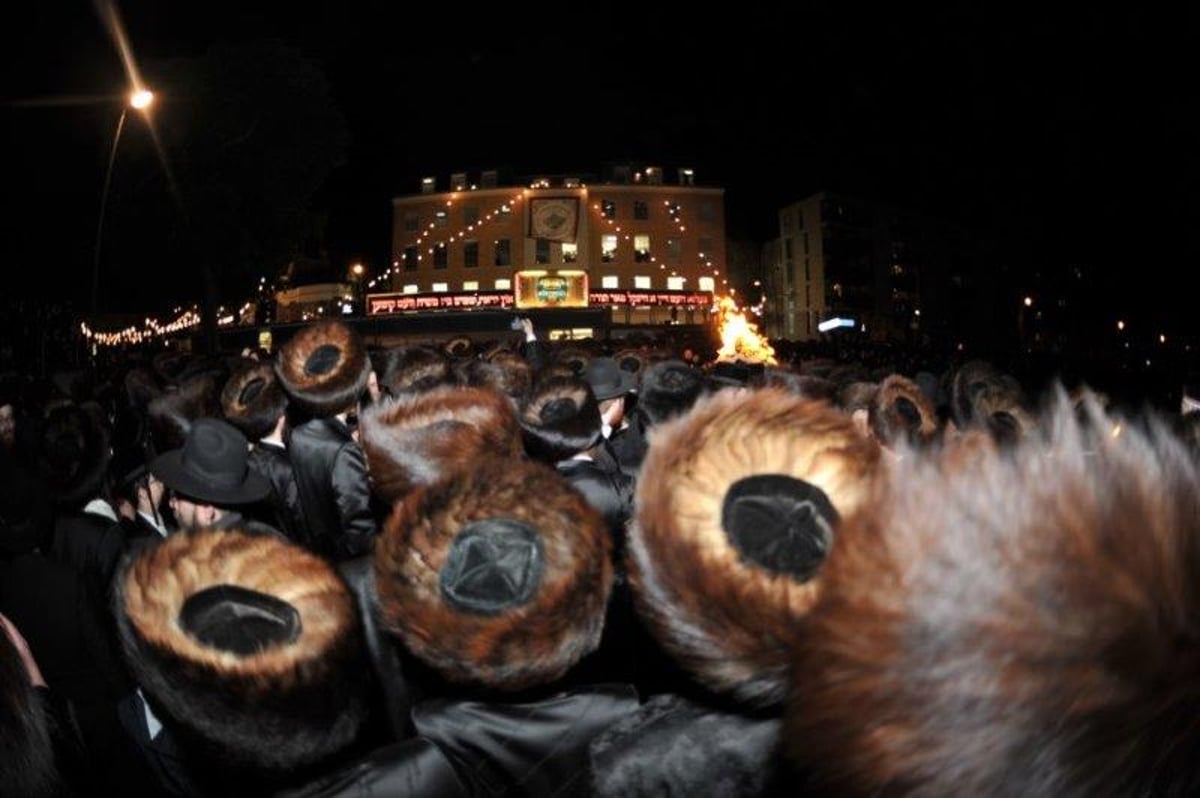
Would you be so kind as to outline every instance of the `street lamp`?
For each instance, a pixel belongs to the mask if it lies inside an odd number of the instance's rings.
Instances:
[[[118,120],[108,161],[103,185],[97,230],[94,245],[90,317],[94,327],[98,306],[98,297],[101,245],[106,212],[107,201],[116,154],[123,131],[128,110],[132,107],[146,115],[154,100],[154,93],[142,87],[136,89],[129,95]]]

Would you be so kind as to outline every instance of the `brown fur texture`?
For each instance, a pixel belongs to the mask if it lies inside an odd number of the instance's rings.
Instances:
[[[539,381],[519,417],[524,436],[525,448],[531,457],[552,464],[589,449],[601,440],[601,418],[598,404],[588,383],[579,378],[554,378]]]
[[[181,447],[193,423],[200,418],[219,418],[221,413],[219,384],[214,376],[198,376],[183,382],[149,402],[147,411],[154,448],[160,453]]]
[[[552,365],[568,367],[575,375],[581,375],[592,358],[592,354],[586,350],[576,347],[566,347],[555,352]]]
[[[870,382],[852,382],[839,389],[836,395],[836,403],[848,415],[860,410],[868,411],[875,401],[880,387],[878,383]]]
[[[903,458],[877,497],[843,525],[843,537],[825,570],[826,591],[806,623],[796,656],[784,739],[791,757],[819,795],[1194,795],[1200,792],[1200,564],[1200,474],[1181,447],[1156,425],[1148,435],[1123,427],[1092,407],[1090,423],[1080,424],[1062,397],[1041,434],[1032,435],[1004,456],[995,446],[970,445],[964,454],[953,444],[938,458]]]
[[[932,405],[915,383],[905,377],[893,374],[883,380],[871,401],[868,412],[868,421],[872,435],[883,445],[890,447],[905,441],[917,445],[927,445],[935,440],[939,427],[936,413]]]
[[[800,399],[781,389],[764,389],[744,395],[724,391],[699,403],[690,414],[658,429],[653,435],[637,488],[636,521],[628,540],[628,569],[639,611],[663,646],[703,684],[752,705],[770,705],[783,700],[794,629],[819,596],[822,576],[802,582],[744,561],[729,541],[721,520],[726,493],[737,480],[757,475],[779,474],[806,481],[823,490],[839,514],[851,513],[865,498],[881,460],[878,445],[858,434],[849,419],[826,404]]]
[[[429,485],[457,472],[474,468],[479,458],[487,456],[516,457],[522,452],[520,429],[512,404],[506,397],[492,390],[446,386],[423,393],[410,394],[378,403],[360,413],[360,435],[375,493],[389,503],[400,499],[418,486]]]
[[[970,361],[962,366],[954,377],[952,385],[952,411],[959,429],[975,426],[986,430],[1000,443],[1011,446],[1034,427],[1034,420],[1025,408],[1023,392],[1015,379],[983,361]]]
[[[315,417],[329,417],[345,411],[352,407],[365,388],[371,367],[364,344],[356,332],[342,322],[330,319],[312,324],[302,329],[280,349],[275,365],[276,373],[286,393],[301,410]],[[314,373],[305,367],[312,364],[311,358],[325,346],[335,347],[338,359],[331,369],[322,373]]]
[[[249,441],[256,442],[271,432],[287,410],[287,398],[270,364],[247,360],[236,368],[226,383],[221,396],[221,403],[225,419],[244,434]]]
[[[531,462],[494,458],[476,466],[471,479],[449,480],[416,491],[396,507],[375,547],[375,583],[382,619],[415,655],[451,682],[511,691],[553,682],[598,645],[613,575],[610,539],[602,518],[550,468]],[[470,523],[488,519],[512,519],[535,528],[544,549],[544,568],[536,593],[531,602],[496,615],[468,614],[449,605],[440,591],[439,578],[455,536]]]
[[[642,353],[635,349],[628,349],[619,351],[612,356],[622,370],[630,373],[636,378],[635,387],[640,381],[641,376],[647,367],[647,361],[645,357]]]
[[[383,370],[379,376],[379,384],[385,393],[394,397],[427,391],[437,387],[455,382],[455,377],[445,354],[426,347],[414,346],[389,349],[385,354]]]
[[[258,771],[281,771],[315,763],[352,743],[366,714],[360,629],[351,593],[329,563],[273,535],[235,531],[204,530],[177,533],[137,552],[125,562],[114,581],[114,609],[127,660],[150,701],[198,754]],[[186,599],[207,588],[225,584],[253,590],[288,602],[299,614],[302,630],[298,639],[243,656],[208,646],[191,636],[179,622]]]
[[[509,397],[516,407],[523,406],[532,387],[532,369],[526,360],[514,354],[502,352],[490,360],[469,359],[461,362],[457,369],[461,383],[472,387],[491,388]]]

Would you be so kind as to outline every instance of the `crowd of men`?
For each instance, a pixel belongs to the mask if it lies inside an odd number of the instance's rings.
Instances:
[[[0,795],[362,795],[1169,794],[1200,793],[1200,501],[1196,488],[1200,417],[1122,411],[1085,388],[1029,397],[1014,378],[979,360],[937,372],[904,362],[862,364],[815,359],[773,368],[746,362],[700,364],[692,352],[541,342],[526,320],[520,340],[369,349],[351,327],[331,319],[301,329],[274,354],[134,357],[110,373],[65,373],[43,383],[10,374],[0,391]]]

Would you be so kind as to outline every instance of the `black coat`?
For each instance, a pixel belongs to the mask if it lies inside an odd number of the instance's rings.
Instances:
[[[348,426],[336,417],[308,421],[293,430],[289,444],[289,453],[296,482],[297,491],[313,550],[322,555],[339,561],[370,553],[377,527],[371,508],[371,498],[365,457],[362,450],[353,440]]]
[[[248,514],[255,517],[259,516],[282,532],[292,541],[301,545],[310,546],[308,532],[298,494],[296,479],[289,455],[283,447],[271,443],[259,442],[250,450],[248,457],[248,469],[262,476],[271,484],[271,494],[263,503],[265,507],[251,509]]]
[[[71,512],[56,517],[49,554],[51,558],[74,569],[97,595],[102,602],[125,547],[125,531],[120,523],[91,513]]]
[[[602,515],[614,539],[614,543],[619,551],[624,537],[624,525],[632,515],[634,495],[634,480],[622,472],[605,470],[599,463],[588,460],[566,460],[556,463],[556,470],[576,490],[583,495],[589,505]]]

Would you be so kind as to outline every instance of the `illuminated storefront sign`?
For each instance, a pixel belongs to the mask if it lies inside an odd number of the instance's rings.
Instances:
[[[712,293],[705,291],[673,291],[621,290],[601,290],[590,292],[590,304],[594,306],[668,306],[699,309],[709,309],[713,303]]]
[[[406,312],[429,310],[444,310],[503,309],[512,308],[514,304],[513,293],[506,291],[414,294],[392,293],[367,295],[367,315],[382,315]]]
[[[562,270],[558,271],[530,270],[518,272],[514,275],[514,289],[516,307],[521,309],[540,308],[583,308],[588,306],[588,281],[586,272],[579,270]]]

